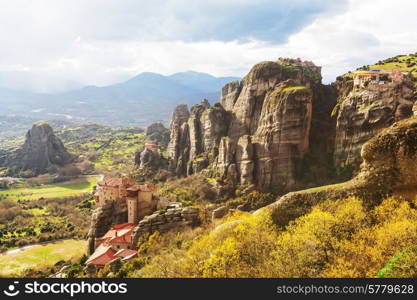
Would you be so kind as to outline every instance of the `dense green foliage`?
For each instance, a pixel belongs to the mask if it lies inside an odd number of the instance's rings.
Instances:
[[[216,197],[215,193],[212,188],[208,181],[200,174],[196,174],[194,175],[176,180],[169,181],[161,185],[158,191],[158,196],[170,199],[172,201],[180,202],[184,205],[192,205],[202,203],[205,201],[214,201]]]
[[[77,183],[51,185],[39,187],[11,189],[1,191],[0,208],[0,250],[4,251],[10,248],[41,242],[73,237],[84,238],[88,230],[91,211],[95,204],[91,197],[92,187],[97,178],[91,177],[82,179]]]
[[[69,151],[83,158],[81,169],[90,173],[121,172],[126,172],[126,168],[133,166],[135,153],[143,149],[146,138],[142,128],[130,127],[116,129],[106,126],[94,124],[88,124],[76,127],[68,128],[57,132],[57,136],[62,140]]]

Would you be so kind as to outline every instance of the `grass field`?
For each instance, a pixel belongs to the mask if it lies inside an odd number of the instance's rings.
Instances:
[[[91,177],[85,177],[58,184],[52,184],[44,185],[39,187],[27,188],[20,188],[4,190],[0,190],[0,197],[15,201],[20,200],[35,200],[41,198],[59,198],[78,195],[82,194],[86,192],[91,192],[94,185],[95,186],[99,176],[93,176]]]
[[[70,240],[66,240],[48,243],[48,244],[29,246],[28,248],[23,250],[5,254],[0,254],[0,277],[17,275],[24,270],[30,268],[40,268],[46,266],[52,265],[61,260],[66,260],[79,259],[82,255],[86,253],[87,241],[83,240],[76,240],[72,239]]]

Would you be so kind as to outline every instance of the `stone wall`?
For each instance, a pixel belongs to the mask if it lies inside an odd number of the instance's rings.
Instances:
[[[148,233],[152,233],[158,231],[162,233],[174,229],[179,229],[185,226],[194,226],[199,224],[199,212],[198,208],[188,207],[183,208],[180,203],[171,203],[167,208],[165,213],[155,213],[151,215],[145,216],[143,220],[140,221],[133,231],[132,242],[133,245],[136,245],[140,236]]]

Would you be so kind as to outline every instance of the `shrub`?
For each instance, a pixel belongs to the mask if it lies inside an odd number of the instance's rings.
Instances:
[[[333,263],[329,265],[323,275],[330,277],[375,277],[386,261],[393,256],[397,252],[417,244],[417,210],[407,201],[394,198],[388,198],[370,212],[369,217],[373,221],[371,225],[361,229],[349,239],[339,240],[335,246],[338,250]]]
[[[158,191],[158,195],[164,197],[169,198],[175,201],[180,202],[185,205],[193,205],[196,203],[204,201],[212,201],[215,199],[216,195],[211,186],[204,178],[201,174],[196,174],[191,176],[166,182],[162,186]]]
[[[273,203],[276,199],[274,195],[270,193],[263,193],[256,191],[254,191],[250,193],[241,197],[228,202],[228,206],[235,207],[239,206],[240,205],[245,205],[245,207],[249,210],[255,210],[262,207],[267,205]]]
[[[379,272],[376,277],[385,278],[402,278],[406,277],[411,278],[417,278],[417,248],[411,248],[400,252],[393,256],[387,263]]]
[[[215,229],[207,233],[203,233],[198,239],[190,240],[179,248],[172,245],[163,247],[159,240],[159,251],[150,251],[148,246],[146,254],[149,258],[149,263],[129,275],[141,277],[375,277],[384,264],[396,253],[417,244],[417,212],[412,203],[401,199],[389,198],[374,208],[370,208],[357,198],[348,198],[340,200],[328,200],[314,207],[311,212],[293,221],[285,229],[274,224],[267,209],[263,209],[255,214],[235,213]],[[389,274],[405,276],[413,276],[415,262],[414,255],[408,254],[402,261],[402,265],[396,264],[397,268]],[[164,236],[159,236],[156,240]]]

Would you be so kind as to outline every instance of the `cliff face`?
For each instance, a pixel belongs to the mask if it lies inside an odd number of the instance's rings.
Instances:
[[[416,195],[417,175],[415,171],[417,167],[417,117],[412,117],[395,123],[391,126],[383,130],[364,144],[360,154],[363,161],[358,175],[348,182],[289,193],[268,207],[271,211],[276,223],[285,226],[290,221],[309,212],[311,208],[318,203],[330,199],[340,199],[353,196],[366,200],[366,204],[370,206],[376,205],[386,197],[395,193],[400,195],[409,194]]]
[[[45,122],[34,123],[32,128],[27,132],[25,141],[23,145],[13,153],[7,157],[4,163],[5,166],[9,167],[10,173],[14,175],[33,176],[49,172],[55,172],[60,167],[71,162],[72,161],[72,157],[67,151],[60,139],[55,136],[51,127]]]
[[[89,245],[88,246],[88,252],[90,256],[95,250],[95,238],[102,237],[110,228],[113,224],[117,224],[124,223],[128,221],[128,216],[127,218],[128,211],[127,206],[125,201],[118,201],[114,202],[110,202],[96,208],[91,216],[89,233],[88,234]]]
[[[158,148],[157,152],[146,147],[141,151],[135,153],[135,165],[139,166],[141,169],[156,170],[160,168],[166,167],[167,160],[160,153],[167,148],[170,138],[170,130],[164,127],[163,123],[153,123],[146,128],[146,137],[147,143],[157,143]]]
[[[171,140],[169,148],[169,154],[171,158],[171,170],[180,175],[189,175],[209,167],[206,172],[227,184],[254,185],[263,190],[272,190],[283,191],[295,188],[307,180],[313,184],[318,183],[312,178],[306,178],[300,170],[306,163],[306,159],[310,159],[309,168],[320,161],[331,151],[334,132],[330,112],[336,101],[331,87],[322,86],[320,72],[286,61],[281,60],[277,62],[264,62],[254,66],[247,76],[240,82],[232,82],[223,88],[220,102],[211,108],[206,100],[192,108],[188,119],[186,107],[181,106],[174,111],[171,127]],[[320,132],[320,139],[317,140],[319,128],[327,130]]]
[[[401,81],[382,84],[370,84],[367,86],[353,87],[353,79],[345,76],[339,78],[336,84],[338,89],[339,95],[338,103],[335,113],[337,117],[335,148],[334,160],[337,167],[340,168],[347,167],[355,171],[359,170],[359,166],[361,162],[360,152],[363,144],[378,133],[383,129],[388,127],[397,121],[410,117],[412,114],[412,108],[416,98],[415,90],[411,76],[405,76]]]
[[[171,159],[169,167],[173,172],[179,176],[182,176],[186,174],[186,165],[189,159],[190,140],[189,133],[188,120],[190,116],[187,105],[183,104],[176,107],[173,113],[171,122],[170,127],[171,133],[170,137],[170,141],[168,145],[168,154]]]
[[[146,128],[146,134],[147,140],[151,141],[158,142],[159,146],[163,148],[166,148],[170,138],[170,133],[169,129],[165,127],[162,123],[153,123]]]

